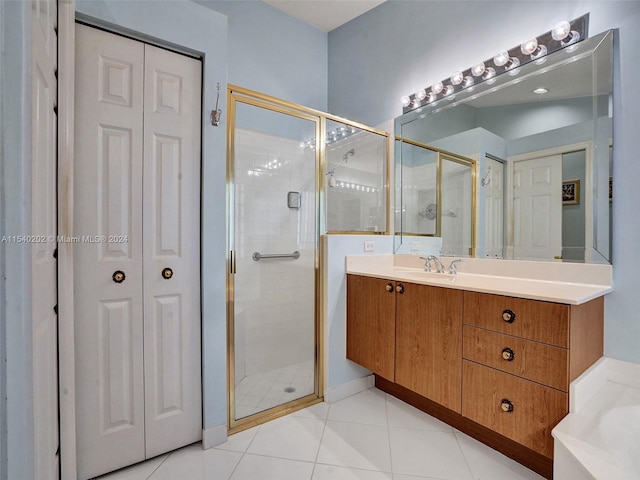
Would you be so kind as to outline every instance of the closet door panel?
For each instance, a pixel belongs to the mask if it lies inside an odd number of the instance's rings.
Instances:
[[[74,181],[74,270],[77,431],[78,476],[82,479],[90,478],[145,459],[143,351],[142,256],[142,216],[143,82],[144,44],[81,25],[77,25],[76,64],[83,67],[76,70],[76,113]]]
[[[200,330],[201,321],[200,294],[200,201],[201,62],[151,46],[145,45],[145,93],[143,226],[144,240],[145,378],[146,455],[151,457],[199,440],[202,432]]]

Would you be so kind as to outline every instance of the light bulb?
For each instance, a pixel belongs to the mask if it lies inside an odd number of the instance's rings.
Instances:
[[[494,56],[493,60],[494,64],[498,67],[500,67],[504,65],[509,61],[510,57],[508,52],[507,51],[503,51]]]
[[[454,87],[451,85],[447,85],[445,89],[444,90],[443,95],[446,96],[444,97],[449,96],[454,93]]]
[[[465,76],[464,79],[462,83],[463,88],[468,88],[474,85],[475,82],[473,77],[469,75],[467,76]]]
[[[456,71],[450,78],[451,82],[453,85],[458,85],[462,82],[464,77],[462,73],[460,71]]]
[[[434,84],[433,84],[431,88],[431,89],[435,94],[439,94],[443,90],[444,86],[442,82],[438,82]]]
[[[411,100],[409,96],[404,96],[401,98],[401,102],[403,107],[407,107],[411,104]]]
[[[520,60],[516,57],[511,57],[505,66],[505,70],[510,71],[520,66]]]
[[[485,64],[482,62],[475,65],[471,68],[471,72],[474,76],[478,76],[482,75],[485,71]]]
[[[534,63],[538,64],[545,63],[543,62],[547,59],[542,58],[547,55],[548,51],[546,46],[544,45],[539,45],[536,51],[530,55],[532,60],[538,60]]]
[[[483,81],[484,80],[488,80],[493,78],[494,76],[495,78],[496,73],[495,69],[492,67],[488,67],[482,76]]]
[[[564,39],[569,35],[571,31],[571,27],[569,21],[562,21],[555,26],[551,31],[552,38],[557,41],[560,41]]]
[[[521,52],[525,55],[530,55],[535,52],[538,47],[538,42],[536,38],[533,38],[528,40],[521,44]]]
[[[430,92],[427,96],[427,102],[430,103],[434,102],[437,98],[437,96],[434,92]]]
[[[427,95],[426,92],[426,90],[422,89],[417,92],[416,91],[415,97],[419,99],[421,101],[425,99]]]

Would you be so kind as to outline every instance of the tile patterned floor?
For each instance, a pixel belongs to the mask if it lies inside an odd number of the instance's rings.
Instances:
[[[310,360],[270,371],[245,377],[236,385],[235,393],[236,399],[236,418],[243,418],[247,416],[310,394],[314,393],[314,360]],[[295,391],[285,391],[291,388]]]
[[[226,443],[206,451],[196,444],[100,478],[100,480],[427,480],[542,480],[540,476],[453,428],[376,389],[371,389],[330,405],[322,403],[229,437]]]

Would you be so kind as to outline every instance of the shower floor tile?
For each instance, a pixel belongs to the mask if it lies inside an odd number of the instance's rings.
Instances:
[[[314,362],[309,360],[258,374],[246,376],[236,385],[236,418],[242,418],[313,393],[314,389]]]

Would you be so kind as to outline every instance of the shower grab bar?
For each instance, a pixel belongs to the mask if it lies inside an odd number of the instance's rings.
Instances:
[[[262,259],[275,258],[291,258],[296,259],[300,258],[300,251],[295,251],[290,254],[262,254],[258,252],[254,252],[252,255],[252,259],[255,261],[258,261]]]

